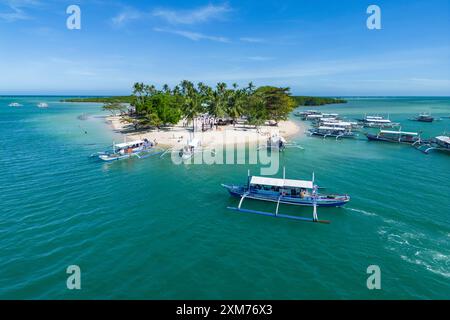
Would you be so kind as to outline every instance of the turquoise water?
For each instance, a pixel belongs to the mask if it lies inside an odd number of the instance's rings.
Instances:
[[[307,137],[294,138],[305,147],[304,151],[290,149],[280,157],[290,178],[308,178],[314,170],[318,183],[331,191],[351,194],[352,200],[344,209],[324,208],[319,211],[319,218],[333,221],[330,225],[305,223],[237,213],[225,209],[238,205],[221,187],[220,183],[245,183],[248,165],[216,165],[174,166],[168,158],[131,159],[108,165],[89,158],[89,154],[106,149],[113,139],[120,141],[120,137],[107,128],[99,104],[61,104],[58,97],[30,97],[22,98],[0,97],[0,139],[2,148],[0,184],[0,298],[39,299],[117,298],[132,299],[308,299],[423,299],[450,298],[450,172],[450,156],[439,153],[425,155],[408,146],[369,142],[363,139],[338,141]],[[339,112],[351,118],[368,113],[389,113],[392,120],[402,122],[404,130],[422,130],[425,136],[433,136],[450,130],[450,119],[429,124],[407,121],[414,114],[427,110],[437,116],[450,115],[450,98],[352,98],[348,104],[322,107],[327,111]],[[82,287],[80,291],[66,289],[66,267],[74,264],[80,266]],[[368,290],[366,286],[368,265],[380,265],[382,290]],[[280,212],[311,217],[311,209],[282,206]],[[261,210],[274,210],[275,206],[248,201],[245,206]],[[35,106],[40,101],[49,102],[49,108],[43,111]],[[12,100],[24,103],[22,108],[7,107]],[[85,122],[76,118],[83,112],[89,116]]]

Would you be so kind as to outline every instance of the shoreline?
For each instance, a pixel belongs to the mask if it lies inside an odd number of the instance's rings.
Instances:
[[[291,120],[279,122],[278,126],[260,126],[257,131],[255,127],[251,126],[238,125],[234,126],[233,125],[219,126],[217,130],[214,129],[203,132],[200,130],[195,132],[195,137],[199,139],[203,147],[210,147],[222,145],[229,145],[233,144],[240,145],[248,143],[265,143],[270,136],[277,134],[287,138],[304,134],[306,127]],[[145,130],[138,132],[126,132],[133,126],[120,122],[121,116],[107,116],[105,120],[112,130],[122,135],[128,141],[143,139],[145,138],[152,141],[156,140],[160,146],[169,147],[181,147],[186,144],[192,135],[192,126],[184,127],[181,121],[176,125],[160,129]]]

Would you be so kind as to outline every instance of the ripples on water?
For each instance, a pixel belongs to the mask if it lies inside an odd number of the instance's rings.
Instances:
[[[97,105],[61,104],[54,100],[46,111],[35,108],[35,98],[23,99],[24,108],[16,109],[8,108],[9,99],[0,98],[0,138],[4,154],[0,158],[1,174],[0,265],[0,297],[17,298],[331,298],[449,298],[449,256],[449,157],[441,154],[425,155],[405,146],[370,143],[362,139],[355,141],[331,141],[306,137],[298,139],[305,151],[289,150],[280,158],[290,178],[308,178],[314,170],[318,182],[326,191],[348,193],[353,198],[345,209],[327,208],[319,211],[319,217],[333,221],[330,225],[314,225],[230,212],[224,208],[237,203],[220,187],[221,183],[245,183],[248,166],[173,166],[168,158],[123,161],[108,165],[94,160],[88,155],[107,148],[116,137],[108,131]],[[425,111],[429,104],[437,114],[449,111],[450,99],[429,100],[420,98],[420,102],[404,99],[373,99],[355,100],[346,105],[324,107],[324,111],[338,111],[352,118],[364,114],[367,106],[392,115],[392,120],[405,122],[405,130],[423,130],[428,135],[438,134],[446,128],[444,121],[429,126],[405,121],[414,113]],[[82,270],[83,291],[73,293],[65,289],[65,268],[71,264],[79,264]],[[383,292],[375,293],[365,287],[367,265],[381,265]],[[311,209],[281,206],[279,212],[311,216]],[[274,210],[275,206],[248,201],[244,205],[259,210]],[[82,113],[90,115],[86,121],[76,119]]]

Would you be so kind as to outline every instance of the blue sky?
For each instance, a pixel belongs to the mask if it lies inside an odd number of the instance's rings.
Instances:
[[[210,1],[135,1],[93,0],[88,1],[36,0],[0,0],[0,94],[128,94],[133,83],[139,81],[161,85],[165,83],[172,85],[184,79],[211,84],[222,81],[244,85],[251,81],[258,85],[290,86],[294,94],[315,95],[450,95],[450,0],[396,0],[382,1],[342,0],[338,1],[302,0],[274,1],[270,0]],[[66,25],[66,9],[71,3],[81,7],[81,30],[67,30]],[[375,4],[381,8],[382,30],[369,30],[366,26],[367,6]]]

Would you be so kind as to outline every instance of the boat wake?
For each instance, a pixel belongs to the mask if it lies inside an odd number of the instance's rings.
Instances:
[[[381,227],[377,232],[382,239],[385,240],[386,246],[385,248],[398,254],[402,260],[421,267],[435,274],[441,275],[446,278],[450,278],[450,256],[442,253],[436,250],[429,249],[435,247],[447,247],[448,239],[431,239],[424,234],[419,232],[400,232],[390,227]]]
[[[376,213],[370,212],[360,209],[346,207],[345,209],[353,212],[357,212],[367,216],[377,216],[377,214]]]

